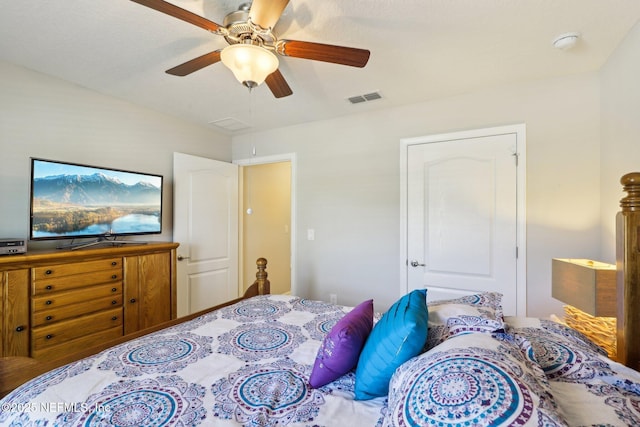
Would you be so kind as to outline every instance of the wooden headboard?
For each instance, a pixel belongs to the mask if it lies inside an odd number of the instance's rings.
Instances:
[[[617,360],[626,365],[636,370],[640,370],[640,172],[633,172],[623,176],[620,181],[627,195],[620,202],[621,209],[616,218],[616,258],[617,280]]]

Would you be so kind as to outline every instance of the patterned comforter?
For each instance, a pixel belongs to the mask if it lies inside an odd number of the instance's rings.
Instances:
[[[112,348],[97,355],[54,370],[33,380],[17,389],[2,400],[1,425],[23,425],[98,426],[111,425],[132,426],[163,425],[186,426],[203,425],[292,426],[335,425],[337,417],[352,426],[379,424],[383,415],[384,401],[354,403],[353,398],[354,375],[350,374],[320,389],[312,389],[307,384],[318,348],[324,336],[348,309],[326,303],[287,296],[270,295],[255,297],[168,329],[151,334]]]
[[[429,311],[430,333],[445,332],[436,343],[398,368],[391,379],[388,396],[367,400],[354,400],[355,372],[349,373],[320,388],[311,388],[308,382],[320,344],[334,325],[351,309],[345,307],[283,295],[258,296],[176,326],[119,345],[94,356],[51,371],[23,385],[1,400],[0,425],[121,426],[278,426],[537,425],[640,425],[640,374],[608,359],[601,351],[582,336],[561,325],[546,320],[504,317],[497,313],[500,328],[485,319],[486,310],[437,319]]]

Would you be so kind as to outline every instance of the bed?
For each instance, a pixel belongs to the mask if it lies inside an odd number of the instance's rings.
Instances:
[[[640,425],[640,380],[638,352],[640,313],[635,313],[639,273],[640,201],[640,172],[625,175],[621,180],[628,195],[621,202],[622,210],[618,216],[619,356],[622,363],[609,359],[604,351],[578,332],[552,320],[503,316],[500,293],[486,292],[453,300],[426,302],[427,290],[417,290],[400,297],[385,313],[374,313],[371,299],[349,307],[287,295],[270,295],[265,259],[258,260],[257,280],[244,297],[120,342],[94,353],[68,356],[74,360],[59,367],[20,359],[18,366],[27,366],[32,373],[42,373],[14,389],[1,400],[0,425],[40,426],[45,425],[299,426],[406,426],[417,425],[454,426],[513,425]]]

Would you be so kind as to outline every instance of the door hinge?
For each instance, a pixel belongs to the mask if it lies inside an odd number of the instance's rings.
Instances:
[[[518,259],[519,255],[519,249],[516,245],[515,251],[516,259]]]
[[[516,168],[518,165],[519,154],[516,152],[515,152],[511,155],[513,155],[515,163]]]

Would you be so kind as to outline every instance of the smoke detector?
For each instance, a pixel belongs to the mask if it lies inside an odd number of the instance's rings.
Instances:
[[[552,43],[555,48],[563,50],[567,50],[573,48],[579,40],[580,34],[576,32],[568,32],[570,33],[565,33],[558,36],[554,39]]]

